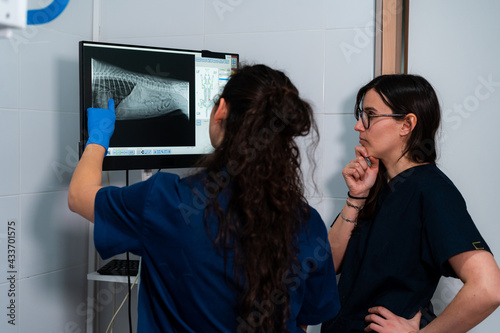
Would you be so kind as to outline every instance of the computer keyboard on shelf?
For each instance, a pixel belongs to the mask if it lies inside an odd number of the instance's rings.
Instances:
[[[97,270],[98,273],[102,275],[114,275],[127,276],[127,259],[114,259],[102,267]],[[129,266],[130,276],[137,276],[139,269],[139,260],[129,260]]]

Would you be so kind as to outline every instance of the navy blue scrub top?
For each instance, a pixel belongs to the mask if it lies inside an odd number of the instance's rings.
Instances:
[[[249,323],[245,318],[237,318],[236,312],[238,287],[234,278],[231,254],[228,255],[227,267],[220,250],[215,248],[212,239],[208,236],[205,223],[204,202],[207,198],[205,182],[197,175],[181,179],[176,175],[160,172],[148,180],[125,188],[109,187],[101,188],[96,197],[94,239],[97,250],[104,259],[129,251],[142,257],[141,278],[138,305],[138,333],[171,332],[236,332]],[[335,316],[340,307],[336,285],[336,277],[325,225],[316,210],[310,207],[310,218],[305,229],[300,231],[298,263],[285,283],[290,289],[291,314],[287,324],[291,332],[304,332],[296,326],[318,324]],[[284,303],[284,296],[277,291],[271,300],[262,300],[260,307],[265,311],[272,311],[275,305]],[[208,214],[207,219],[212,235],[216,234],[218,222],[215,216]],[[219,197],[222,206],[228,205],[229,191],[225,189]]]
[[[396,176],[384,187],[379,196],[374,219],[369,221],[360,221],[349,241],[343,261],[339,283],[339,291],[341,302],[341,310],[335,319],[323,324],[322,332],[342,333],[351,332],[362,332],[367,325],[364,319],[369,308],[375,306],[384,306],[397,315],[410,319],[422,308],[423,318],[431,320],[434,316],[427,307],[441,276],[457,277],[448,262],[449,258],[462,252],[481,249],[490,251],[467,211],[465,202],[458,190],[447,176],[432,163],[411,168]]]

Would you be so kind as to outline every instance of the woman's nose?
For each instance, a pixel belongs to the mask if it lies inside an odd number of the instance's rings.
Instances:
[[[355,131],[356,131],[360,132],[365,130],[364,125],[362,123],[361,117],[356,123],[354,127]]]

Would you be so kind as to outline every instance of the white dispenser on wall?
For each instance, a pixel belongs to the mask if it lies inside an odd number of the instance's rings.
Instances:
[[[12,29],[21,29],[26,27],[27,19],[27,0],[0,0],[0,37],[10,37],[12,34]]]

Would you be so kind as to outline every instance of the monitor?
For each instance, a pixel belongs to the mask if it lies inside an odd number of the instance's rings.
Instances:
[[[84,41],[79,42],[80,87],[80,135],[79,152],[81,156],[88,138],[86,109],[90,107],[99,108],[107,108],[109,98],[114,98],[116,119],[115,128],[103,166],[103,170],[117,170],[179,168],[192,167],[201,156],[213,151],[209,137],[209,123],[214,97],[221,92],[230,75],[238,66],[239,54],[232,53],[190,50]]]

